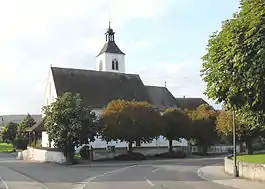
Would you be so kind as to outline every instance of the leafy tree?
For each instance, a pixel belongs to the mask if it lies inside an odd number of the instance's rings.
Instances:
[[[2,139],[4,142],[14,144],[14,143],[17,133],[18,124],[17,124],[13,122],[9,122],[4,128],[2,132]]]
[[[208,97],[215,100],[220,103],[223,102],[231,107],[244,112],[244,116],[252,126],[256,126],[264,123],[265,103],[264,99],[265,97],[265,81],[264,77],[265,73],[265,68],[264,64],[265,56],[265,0],[241,0],[240,12],[234,14],[232,18],[223,22],[221,31],[213,33],[208,42],[207,52],[203,57],[203,69],[201,70],[203,79],[207,84],[206,93]]]
[[[216,124],[215,126],[216,118],[216,112],[212,107],[207,104],[201,104],[196,110],[189,114],[190,116],[193,121],[192,130],[192,134],[191,138],[193,138],[198,146],[202,147],[202,153],[206,155],[208,147],[214,144],[218,137],[217,138],[216,128],[215,130]]]
[[[247,151],[248,155],[253,153],[252,144],[253,139],[254,139],[260,136],[264,133],[261,127],[253,127],[249,125],[239,116],[242,116],[238,113],[236,116],[235,124],[236,128],[236,134],[239,141],[247,143],[246,144]],[[228,110],[223,110],[222,109],[217,117],[217,122],[216,127],[218,132],[223,135],[226,136],[231,137],[233,133],[233,119],[232,112]]]
[[[28,144],[29,144],[29,134],[26,130],[34,125],[36,122],[33,117],[29,114],[19,123],[19,125],[18,126],[16,138],[14,142],[14,146],[19,149],[26,149]]]
[[[120,100],[112,100],[104,110],[101,119],[102,131],[102,135],[104,139],[108,141],[115,140],[119,140],[128,142],[129,144],[128,146],[129,152],[132,152],[132,146],[133,142],[139,141],[148,142],[150,141],[160,134],[160,115],[149,103],[145,102],[130,101]]]
[[[18,135],[19,137],[28,138],[28,132],[27,134],[26,129],[31,128],[36,122],[33,117],[29,114],[27,114],[27,116],[19,123],[18,128]]]
[[[173,150],[173,146],[172,144],[173,140],[178,140],[181,138],[187,138],[189,135],[191,124],[191,120],[188,115],[184,112],[178,109],[169,108],[165,110],[165,111],[163,114],[163,135],[169,142],[169,152],[171,153]]]
[[[66,157],[67,162],[71,163],[73,159],[75,148],[88,143],[95,140],[95,137],[98,131],[98,127],[97,118],[94,112],[90,108],[85,106],[79,94],[64,93],[63,95],[58,97],[55,102],[42,108],[45,115],[45,127],[47,131],[50,140],[54,142],[55,147],[60,148]]]

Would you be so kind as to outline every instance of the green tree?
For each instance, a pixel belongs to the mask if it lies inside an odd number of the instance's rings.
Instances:
[[[216,131],[216,123],[215,125],[216,119],[216,112],[212,107],[207,104],[201,104],[196,110],[189,114],[192,120],[193,120],[192,129],[192,134],[191,138],[195,140],[196,145],[200,146],[202,149],[202,153],[206,155],[208,147],[214,144],[218,138]]]
[[[64,154],[66,156],[67,162],[71,163],[73,159],[75,148],[80,146],[84,144],[88,144],[90,141],[94,141],[98,131],[98,125],[97,118],[94,112],[90,108],[85,106],[79,94],[64,93],[64,94],[58,97],[55,102],[43,107],[43,109],[45,116],[45,127],[50,140],[54,142],[55,147],[59,148]]]
[[[159,112],[154,109],[149,103],[145,102],[130,101],[120,100],[112,100],[104,110],[101,118],[102,134],[103,138],[108,141],[115,140],[119,140],[128,142],[129,153],[132,152],[132,146],[133,142],[140,141],[145,142],[149,142],[161,133],[160,128],[160,116]]]
[[[254,139],[262,135],[264,132],[261,127],[257,126],[258,127],[253,127],[245,122],[244,121],[239,113],[237,113],[235,122],[236,128],[236,133],[237,137],[240,142],[245,142],[246,144],[247,151],[248,155],[253,153],[252,143]],[[217,130],[220,134],[225,136],[228,137],[232,137],[233,131],[233,119],[232,112],[228,110],[222,109],[224,110],[221,110],[217,117],[217,122],[216,126]]]
[[[178,109],[173,108],[169,108],[167,109],[166,109],[162,116],[163,120],[163,135],[169,142],[169,152],[172,153],[173,151],[173,140],[180,140],[180,138],[188,138],[188,137],[190,133],[191,124],[191,120],[189,116],[184,112]]]
[[[2,140],[7,143],[14,144],[14,143],[17,133],[18,124],[13,122],[8,122],[10,123],[7,123],[2,132]]]
[[[29,144],[29,132],[25,131],[29,128],[33,126],[36,122],[33,117],[29,114],[19,123],[19,125],[18,126],[16,140],[15,138],[14,146],[19,149],[26,149],[28,144]]]
[[[29,114],[27,114],[27,116],[19,123],[18,128],[18,136],[25,138],[29,137],[28,136],[28,132],[27,134],[26,129],[31,128],[36,122],[33,117]]]
[[[232,18],[223,22],[222,29],[218,32],[214,32],[208,42],[207,52],[203,57],[203,69],[201,70],[203,79],[207,84],[206,93],[208,97],[215,100],[220,103],[222,102],[235,109],[244,111],[245,118],[248,118],[248,123],[252,122],[252,126],[257,126],[257,119],[259,124],[264,124],[265,102],[264,100],[265,96],[265,81],[264,77],[265,73],[265,68],[264,64],[265,56],[265,0],[241,0],[240,12],[234,14]]]

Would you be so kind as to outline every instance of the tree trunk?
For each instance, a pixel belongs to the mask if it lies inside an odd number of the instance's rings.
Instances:
[[[132,153],[132,142],[130,141],[128,145],[128,152],[131,153]]]
[[[169,153],[172,153],[173,151],[173,141],[171,140],[169,140]]]
[[[247,140],[246,143],[246,150],[247,154],[251,155],[252,154],[253,154],[252,142],[251,138],[250,140]]]

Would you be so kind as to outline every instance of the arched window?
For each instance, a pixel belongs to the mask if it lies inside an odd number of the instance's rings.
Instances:
[[[116,62],[116,70],[119,70],[119,67],[117,59]]]
[[[112,70],[115,70],[115,61],[114,60],[116,59],[112,60]]]
[[[119,70],[119,68],[118,61],[115,59],[113,59],[112,62],[112,70]]]

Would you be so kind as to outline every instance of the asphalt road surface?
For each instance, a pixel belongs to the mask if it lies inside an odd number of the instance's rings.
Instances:
[[[95,163],[89,166],[87,165],[69,166],[53,164],[30,163],[16,160],[8,154],[0,154],[0,189],[4,188],[17,189],[42,189],[46,188],[53,189],[133,189],[229,189],[227,187],[204,180],[197,175],[197,170],[203,166],[222,162],[222,158],[198,158],[170,160],[144,161],[139,163],[131,162],[111,163],[107,162],[103,163]]]

